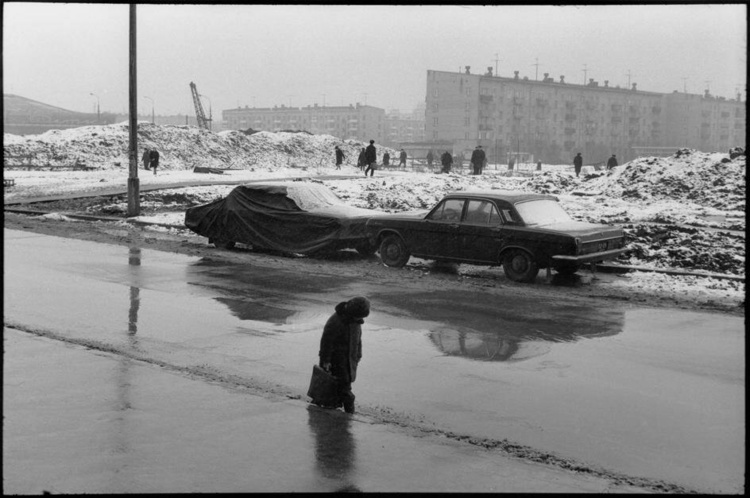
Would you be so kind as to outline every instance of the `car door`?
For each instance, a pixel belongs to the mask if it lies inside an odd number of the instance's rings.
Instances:
[[[465,209],[465,214],[461,224],[460,233],[461,258],[468,261],[497,263],[500,248],[503,244],[505,236],[504,222],[500,211],[493,201],[486,199],[470,199]]]
[[[407,235],[408,244],[413,254],[435,259],[459,257],[460,253],[460,239],[459,234],[460,222],[466,200],[459,198],[444,199],[418,224]]]

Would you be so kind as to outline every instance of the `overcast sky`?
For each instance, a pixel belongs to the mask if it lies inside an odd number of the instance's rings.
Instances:
[[[708,87],[713,95],[734,98],[739,90],[745,100],[747,36],[747,17],[745,4],[679,5],[517,6],[171,5],[137,5],[138,111],[150,114],[152,100],[157,114],[194,113],[189,85],[193,80],[218,120],[222,110],[239,106],[310,105],[346,105],[359,102],[387,109],[411,110],[425,98],[426,70],[458,71],[468,64],[475,75],[497,65],[500,76],[513,77],[513,70],[532,79],[547,72],[558,81],[562,74],[568,83],[584,83],[584,77],[626,87],[629,79],[644,91],[702,93]],[[98,97],[102,111],[124,112],[128,109],[129,13],[128,4],[3,3],[3,91],[83,113],[94,111]]]

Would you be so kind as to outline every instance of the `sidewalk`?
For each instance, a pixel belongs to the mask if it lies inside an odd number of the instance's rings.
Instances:
[[[4,328],[4,360],[3,494],[80,493],[311,492],[353,491],[374,492],[547,492],[563,493],[644,492],[641,488],[614,486],[607,480],[530,463],[454,441],[408,433],[404,428],[375,423],[364,416],[320,409],[300,400],[259,397],[224,385],[182,375],[152,365]]]

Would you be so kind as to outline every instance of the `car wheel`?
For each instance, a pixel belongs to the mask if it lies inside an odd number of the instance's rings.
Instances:
[[[235,247],[235,243],[236,242],[223,239],[215,239],[213,242],[216,248],[223,249],[231,249]]]
[[[577,272],[580,268],[580,264],[563,264],[555,267],[556,272],[564,276],[571,276]]]
[[[510,250],[503,259],[503,266],[505,274],[513,281],[526,283],[533,282],[537,275],[539,270],[538,266],[529,253],[521,250]]]
[[[403,240],[398,235],[389,235],[384,238],[380,246],[380,256],[381,260],[386,266],[399,268],[404,266],[408,261],[410,257],[410,254]]]

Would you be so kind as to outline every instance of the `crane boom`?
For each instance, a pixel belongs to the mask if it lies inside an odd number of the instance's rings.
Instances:
[[[196,116],[199,128],[208,130],[210,127],[210,123],[211,119],[206,118],[197,88],[194,82],[190,82],[190,86],[191,90],[196,113]]]

